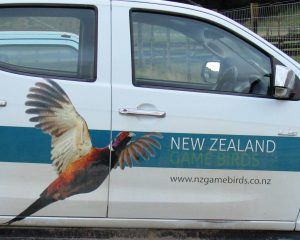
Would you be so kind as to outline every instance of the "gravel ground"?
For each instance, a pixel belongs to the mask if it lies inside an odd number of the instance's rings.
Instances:
[[[102,229],[80,228],[21,228],[11,227],[9,228],[0,228],[0,239],[4,240],[68,240],[72,239],[91,240],[101,239],[118,240],[124,240],[129,239],[136,240],[140,239],[167,240],[189,240],[200,239],[204,240],[221,239],[240,239],[247,240],[258,239],[279,240],[300,239],[300,232],[288,232],[266,231],[241,231],[207,230],[203,231],[195,230],[160,230],[138,229]]]

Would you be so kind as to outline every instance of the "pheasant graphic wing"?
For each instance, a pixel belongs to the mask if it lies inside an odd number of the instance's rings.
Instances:
[[[126,147],[120,152],[118,160],[120,168],[123,169],[125,168],[125,163],[130,167],[132,167],[132,160],[139,162],[143,159],[147,160],[151,157],[155,157],[157,155],[156,154],[155,150],[159,150],[161,149],[161,145],[159,141],[159,139],[163,138],[161,134],[159,133],[148,133],[137,139],[128,143]],[[115,165],[116,169],[117,165]]]
[[[25,105],[31,107],[25,111],[26,113],[36,115],[30,118],[30,122],[36,122],[35,127],[40,129],[44,132],[50,134],[52,138],[51,145],[52,149],[51,154],[52,163],[58,174],[65,170],[71,163],[91,151],[92,145],[87,125],[84,119],[78,114],[71,101],[63,89],[55,82],[47,79],[46,82],[37,82],[34,87],[30,89]]]

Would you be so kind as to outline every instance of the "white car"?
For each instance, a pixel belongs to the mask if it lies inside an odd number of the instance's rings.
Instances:
[[[58,71],[76,71],[76,64],[78,60],[79,36],[73,33],[44,31],[0,31],[0,61],[3,65],[9,64],[8,68],[12,68],[14,64],[17,69],[21,67],[32,68],[41,68],[43,72],[46,69]],[[41,56],[47,56],[47,58],[41,58]]]
[[[54,0],[2,0],[0,6],[0,201],[0,224],[32,226],[54,226],[160,228],[193,228],[299,230],[300,186],[300,79],[300,66],[297,62],[246,28],[216,12],[195,6],[164,1],[129,0]],[[54,47],[53,40],[36,38],[25,48],[28,40],[20,38],[22,34],[46,36],[47,32],[63,40]],[[11,32],[11,39],[1,39],[5,32]],[[66,39],[75,39],[72,47]],[[22,41],[22,45],[14,45],[15,41]],[[74,55],[68,55],[69,47]]]

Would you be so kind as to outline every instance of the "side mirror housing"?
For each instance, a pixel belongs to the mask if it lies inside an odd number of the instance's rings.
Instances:
[[[294,72],[288,68],[284,66],[280,65],[276,65],[275,73],[274,92],[274,97],[277,99],[290,99],[293,97],[294,93],[296,78],[296,76]]]

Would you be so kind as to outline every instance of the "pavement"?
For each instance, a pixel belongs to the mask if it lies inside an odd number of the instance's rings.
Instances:
[[[129,239],[136,240],[140,239],[161,240],[189,240],[200,239],[205,240],[220,239],[225,240],[229,239],[233,240],[237,239],[250,240],[254,239],[281,240],[300,239],[300,232],[265,231],[241,231],[227,230],[229,231],[221,230],[164,230],[142,229],[118,229],[72,228],[32,228],[10,227],[2,228],[0,230],[0,240],[68,240],[72,239],[89,240],[105,239],[112,240],[124,240]]]

